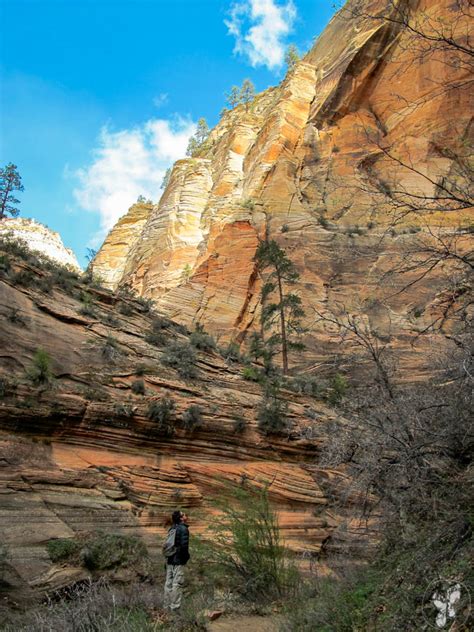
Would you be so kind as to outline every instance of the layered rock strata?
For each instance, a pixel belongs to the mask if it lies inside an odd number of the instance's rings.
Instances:
[[[152,297],[164,312],[183,323],[200,322],[223,339],[245,340],[249,331],[258,327],[260,304],[260,282],[255,269],[254,256],[258,240],[266,234],[277,239],[297,266],[302,278],[298,289],[307,312],[307,353],[292,361],[301,367],[325,367],[338,355],[338,342],[327,328],[316,322],[315,311],[359,312],[372,333],[399,350],[403,367],[414,377],[423,375],[425,345],[419,334],[441,319],[448,279],[458,275],[458,260],[448,257],[418,281],[419,269],[394,274],[408,258],[442,249],[447,241],[456,252],[465,253],[473,246],[468,230],[473,211],[465,205],[429,208],[428,200],[439,199],[439,183],[451,181],[468,191],[456,170],[468,144],[471,115],[468,65],[454,62],[449,47],[424,48],[437,25],[454,25],[455,36],[462,44],[468,17],[447,0],[394,3],[352,0],[335,16],[309,53],[296,65],[279,86],[260,94],[249,108],[241,105],[223,115],[200,156],[176,162],[164,194],[134,238],[135,245],[120,262],[112,253],[120,235],[120,225],[112,231],[100,252],[95,270],[105,278],[114,278],[111,288],[128,282],[143,296]],[[390,199],[390,188],[410,194],[408,206],[418,199],[418,208],[406,212]],[[413,41],[413,32],[399,24],[398,5],[427,37]]]
[[[335,412],[320,402],[285,391],[291,430],[284,436],[263,435],[257,428],[256,414],[263,395],[260,385],[242,380],[241,365],[227,362],[216,352],[199,352],[196,379],[183,380],[175,370],[163,366],[164,345],[171,341],[186,341],[186,332],[169,321],[162,321],[164,339],[158,347],[146,341],[154,317],[139,303],[76,281],[65,290],[56,286],[48,292],[40,289],[45,272],[10,257],[10,268],[0,274],[0,529],[8,557],[3,580],[6,594],[12,599],[32,597],[87,577],[89,572],[77,566],[51,563],[46,546],[51,538],[79,538],[89,533],[116,532],[141,535],[155,553],[165,530],[167,517],[178,505],[190,511],[193,533],[203,533],[217,514],[213,502],[231,486],[267,485],[271,501],[277,510],[284,540],[295,553],[309,560],[317,557],[341,520],[329,500],[348,486],[343,473],[317,467],[318,456],[323,448]],[[176,405],[171,417],[175,432],[168,436],[149,415],[150,404],[162,402],[168,396]],[[54,378],[40,383],[34,371],[34,354],[40,347],[51,357],[49,368]],[[202,411],[202,425],[193,431],[184,429],[183,414],[194,404]],[[27,287],[15,281],[33,276]],[[86,316],[82,299],[88,295]],[[143,380],[142,389],[136,389],[136,380]]]

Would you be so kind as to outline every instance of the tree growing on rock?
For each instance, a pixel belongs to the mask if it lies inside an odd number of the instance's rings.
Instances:
[[[200,151],[203,147],[209,136],[210,131],[207,123],[205,118],[201,117],[198,122],[195,134],[189,139],[188,146],[186,151],[186,155],[191,157],[195,157]]]
[[[243,103],[245,107],[245,111],[248,112],[249,104],[254,100],[255,96],[255,87],[250,79],[245,79],[242,85],[240,92],[240,97],[241,103]]]
[[[293,44],[288,47],[288,48],[285,54],[285,62],[287,66],[289,72],[293,71],[296,65],[300,58],[297,47]]]
[[[9,214],[13,217],[17,217],[19,214],[19,210],[16,205],[21,202],[14,196],[13,192],[17,191],[22,192],[24,189],[21,178],[16,166],[12,163],[8,163],[5,167],[0,169],[0,220],[4,219]]]
[[[281,349],[283,374],[288,374],[288,350],[302,350],[304,346],[296,337],[302,333],[301,319],[305,314],[302,307],[301,298],[293,292],[288,291],[288,287],[293,285],[299,280],[299,274],[295,266],[275,240],[263,240],[258,246],[255,258],[260,274],[266,274],[261,293],[262,302],[261,321],[263,331],[274,330],[265,343],[268,346]]]

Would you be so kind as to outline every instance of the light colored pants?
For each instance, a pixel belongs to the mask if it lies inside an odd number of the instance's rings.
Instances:
[[[172,610],[178,610],[181,605],[183,585],[184,583],[184,566],[180,565],[167,565],[165,586],[164,593],[164,602],[165,608],[169,608]]]

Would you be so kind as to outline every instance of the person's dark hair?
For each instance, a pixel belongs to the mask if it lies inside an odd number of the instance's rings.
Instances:
[[[181,520],[181,516],[182,512],[179,510],[173,512],[172,517],[173,524],[180,524]]]

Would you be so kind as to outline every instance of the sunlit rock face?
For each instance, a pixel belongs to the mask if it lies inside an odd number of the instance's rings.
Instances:
[[[138,202],[129,209],[128,213],[118,220],[113,230],[107,236],[102,247],[94,259],[93,265],[95,270],[99,272],[104,286],[110,288],[116,288],[122,279],[126,262],[134,245],[139,239],[144,226],[149,217],[152,210],[152,204]]]
[[[197,321],[222,339],[244,341],[250,331],[258,327],[260,283],[253,260],[258,241],[266,234],[279,241],[302,274],[298,289],[307,313],[306,352],[293,360],[293,366],[329,366],[340,350],[330,331],[315,322],[314,310],[361,312],[372,330],[401,351],[402,363],[414,379],[423,373],[419,333],[439,316],[449,275],[453,276],[449,262],[435,267],[427,280],[412,284],[417,274],[389,276],[409,251],[436,239],[440,231],[451,240],[469,220],[469,210],[397,215],[373,182],[395,182],[397,187],[426,197],[435,194],[439,182],[452,173],[456,156],[465,152],[470,120],[470,93],[466,88],[466,66],[452,63],[449,52],[422,53],[410,34],[394,22],[351,15],[351,8],[362,7],[365,13],[390,12],[391,2],[351,1],[344,12],[337,14],[309,52],[279,86],[260,94],[246,112],[243,104],[225,114],[211,134],[211,144],[200,157],[178,161],[160,201],[143,226],[136,229],[133,249],[121,259],[109,257],[110,243],[121,226],[114,227],[94,266],[99,275],[113,279],[113,286],[129,282],[141,295],[153,298],[160,309],[187,325]],[[449,0],[421,1],[412,5],[411,19],[428,29],[429,19],[459,20],[456,29],[466,29],[466,22]],[[466,235],[457,246],[464,252],[470,239]],[[415,166],[408,170],[398,162]]]
[[[45,255],[52,260],[79,272],[81,268],[72,250],[65,247],[59,234],[53,231],[46,226],[32,219],[24,218],[7,218],[0,221],[0,237],[11,238],[23,241],[33,251]]]
[[[219,515],[215,502],[233,488],[268,485],[269,498],[278,515],[283,540],[302,561],[324,556],[323,547],[343,519],[331,500],[349,492],[345,473],[317,465],[338,412],[319,401],[282,389],[281,396],[287,403],[290,426],[284,435],[265,435],[258,429],[257,416],[262,399],[262,386],[242,379],[242,364],[227,362],[216,352],[198,352],[195,379],[185,379],[162,362],[164,345],[172,341],[186,342],[188,334],[170,321],[163,330],[165,341],[158,347],[146,341],[155,315],[144,312],[142,304],[76,280],[67,293],[57,285],[45,292],[40,283],[46,272],[9,254],[10,270],[0,272],[0,339],[2,360],[0,367],[0,532],[9,557],[1,580],[7,599],[18,602],[90,577],[90,573],[78,563],[53,563],[47,552],[47,541],[59,538],[79,539],[102,532],[140,535],[156,557],[172,511],[181,506],[190,514],[193,535],[203,534]],[[173,399],[172,434],[164,434],[149,414],[150,405],[160,403],[166,397]],[[46,351],[53,382],[35,383],[30,376],[36,350]],[[183,424],[183,416],[190,406],[200,407],[202,423],[192,431]],[[34,277],[27,287],[16,283],[17,274],[28,270]],[[94,311],[83,314],[81,298],[86,290]],[[333,550],[345,545],[338,537],[331,545]],[[248,227],[233,224],[228,229],[247,231]],[[347,537],[358,538],[357,525]],[[142,379],[140,393],[133,386]]]

